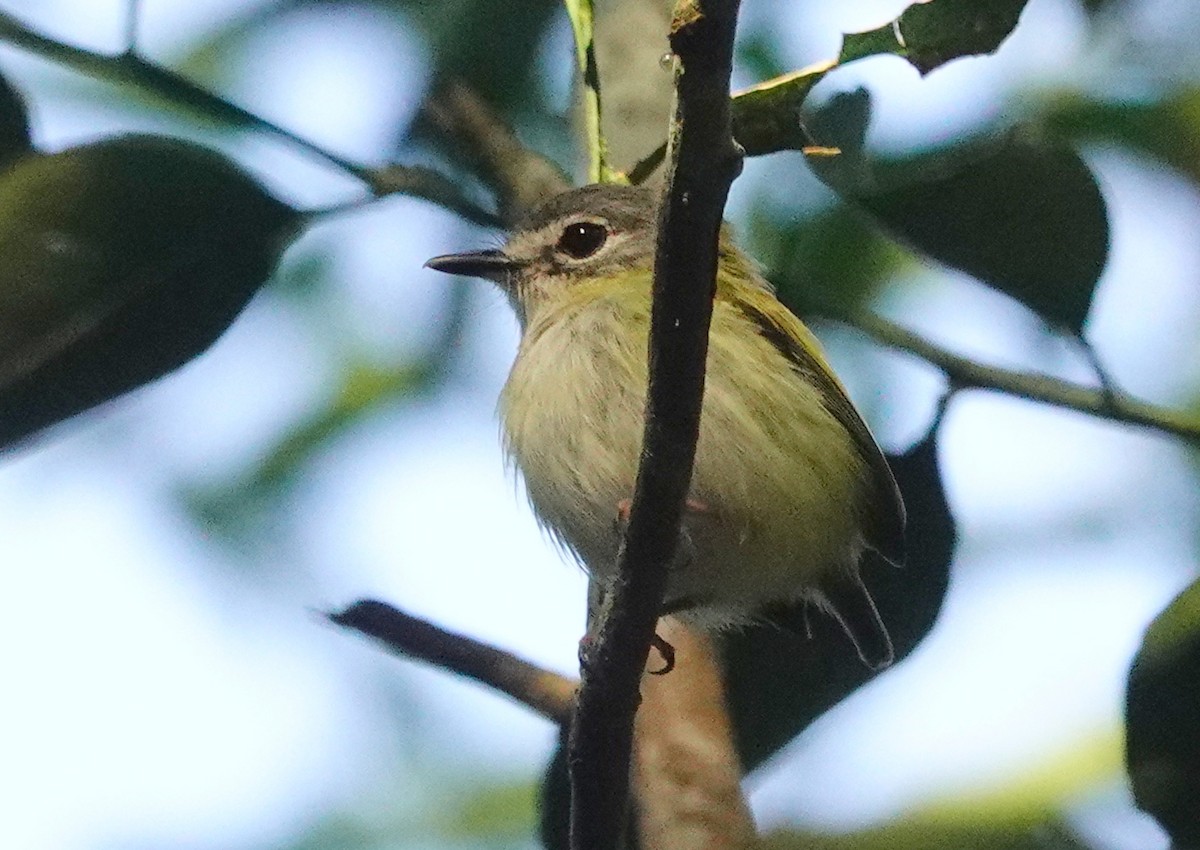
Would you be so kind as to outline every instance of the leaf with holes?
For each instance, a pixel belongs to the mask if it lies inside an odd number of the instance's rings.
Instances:
[[[838,60],[840,64],[875,55],[896,55],[905,58],[924,75],[955,58],[993,53],[1014,30],[1027,0],[930,0],[911,5],[896,19],[876,29],[844,36]]]

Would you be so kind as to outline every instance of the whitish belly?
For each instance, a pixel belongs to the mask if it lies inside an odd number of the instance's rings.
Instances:
[[[856,560],[860,545],[855,506],[860,469],[840,424],[824,409],[817,392],[784,366],[768,343],[755,336],[747,350],[746,329],[719,326],[709,353],[706,395],[681,552],[672,568],[667,605],[684,600],[706,607],[752,610],[767,602],[803,596],[829,568],[845,569]],[[545,332],[536,342],[541,351],[522,351],[500,401],[507,449],[525,479],[530,500],[540,521],[602,581],[613,572],[620,536],[618,504],[632,495],[640,449],[646,378],[645,329],[600,310],[592,317]],[[731,323],[738,320],[719,304],[713,322]],[[719,618],[738,619],[725,612]]]

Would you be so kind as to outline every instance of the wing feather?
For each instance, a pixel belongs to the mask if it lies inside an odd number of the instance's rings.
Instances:
[[[766,289],[750,286],[739,287],[738,298],[733,300],[739,310],[806,380],[819,390],[826,407],[845,428],[854,441],[869,469],[871,490],[865,504],[864,529],[867,544],[891,561],[900,564],[904,557],[905,510],[899,490],[889,465],[870,431],[850,400],[846,391],[832,371],[811,331]]]

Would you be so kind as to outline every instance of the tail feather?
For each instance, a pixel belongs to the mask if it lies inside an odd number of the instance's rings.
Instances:
[[[895,659],[894,646],[870,594],[857,570],[828,577],[823,581],[820,590],[825,606],[842,627],[863,662],[872,670],[881,670],[891,665]]]

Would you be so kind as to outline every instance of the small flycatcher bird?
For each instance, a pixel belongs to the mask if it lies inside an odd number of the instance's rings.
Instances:
[[[896,564],[902,560],[905,517],[901,497],[885,458],[824,357],[814,336],[777,298],[755,265],[722,233],[699,440],[679,553],[669,575],[664,610],[709,631],[752,622],[774,606],[808,599],[836,616],[866,664],[878,669],[893,661],[892,643],[859,573],[859,559],[868,547]],[[499,402],[505,451],[524,477],[532,507],[541,524],[580,560],[602,587],[611,582],[635,479],[640,455],[648,374],[648,340],[657,221],[657,195],[645,187],[590,185],[560,194],[529,214],[500,249],[439,256],[425,264],[439,271],[490,279],[507,295],[522,328],[519,350]]]

